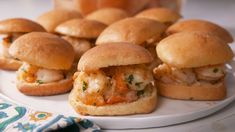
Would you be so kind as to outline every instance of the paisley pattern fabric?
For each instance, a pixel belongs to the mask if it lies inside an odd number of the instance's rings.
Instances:
[[[56,130],[70,131],[87,132],[98,132],[101,130],[100,129],[97,125],[90,121],[86,119],[82,119],[73,117],[65,117],[64,115],[60,115],[46,112],[33,110],[25,107],[24,106],[20,106],[12,102],[6,98],[5,97],[3,98],[0,94],[0,132],[4,131],[8,132],[44,132]]]

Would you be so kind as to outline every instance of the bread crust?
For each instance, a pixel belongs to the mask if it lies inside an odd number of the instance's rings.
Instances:
[[[154,38],[157,40],[161,38],[162,37],[162,33],[165,31],[166,27],[165,25],[159,22],[152,20],[144,18],[127,18],[114,23],[106,28],[100,35],[97,39],[96,44],[98,45],[113,42],[126,42],[135,44],[140,45],[147,41],[148,40]]]
[[[4,57],[0,55],[0,69],[9,70],[18,70],[18,69],[22,64],[22,62],[17,60]]]
[[[110,66],[114,66],[129,65],[137,64],[150,63],[153,59],[152,55],[147,50],[140,46],[126,43],[108,43],[110,44],[100,45],[95,47],[91,49],[84,53],[80,60],[78,64],[78,70],[81,71],[91,71],[98,70],[98,69]]]
[[[100,9],[91,13],[86,16],[86,19],[93,20],[95,20],[103,23],[107,25],[109,25],[115,22],[128,17],[129,16],[126,11],[122,10],[123,9],[113,8],[102,8],[104,9]]]
[[[49,32],[54,33],[54,29],[60,24],[71,19],[78,18],[82,18],[82,16],[77,11],[61,9],[56,9],[49,11],[42,14],[38,17],[36,21],[40,24]]]
[[[217,36],[223,40],[227,43],[231,43],[233,42],[233,38],[232,36],[227,30],[220,26],[214,23],[208,21],[196,19],[191,19],[189,20],[180,21],[180,22],[174,24],[167,29],[166,33],[169,35],[180,32],[185,31],[196,31],[209,32]]]
[[[41,32],[45,32],[45,29],[39,24],[31,20],[23,18],[10,18],[12,19],[7,19],[0,21],[0,34],[17,33],[17,32],[24,33],[36,31]]]
[[[152,9],[148,9],[141,12],[136,15],[137,18],[146,18],[151,19],[164,23],[170,23],[172,24],[179,20],[181,17],[181,16],[178,12],[171,10],[167,8],[150,8]]]
[[[202,85],[196,84],[192,85],[176,84],[177,83],[171,84],[167,84],[163,82],[159,81],[156,82],[159,94],[166,97],[174,99],[187,100],[209,100],[207,101],[214,100],[221,100],[225,98],[226,96],[226,89],[224,80],[222,80],[222,81],[216,84],[200,84]]]
[[[165,63],[171,66],[178,68],[189,68],[206,66],[210,65],[223,64],[229,61],[234,57],[233,52],[229,46],[223,41],[214,35],[203,32],[181,32],[169,36],[166,38],[160,41],[156,48],[157,53],[159,58]]]
[[[65,35],[81,38],[97,38],[100,34],[106,27],[106,25],[100,22],[94,20],[78,19],[71,19],[73,20],[69,20],[57,26],[55,30],[58,33]]]
[[[143,97],[139,99],[136,101],[129,103],[120,103],[111,105],[97,106],[87,105],[82,103],[81,101],[77,100],[76,86],[75,85],[69,96],[69,102],[75,110],[77,112],[80,114],[85,115],[103,115],[107,116],[116,115],[123,115],[140,114],[149,113],[155,110],[157,103],[157,94],[156,89],[154,86],[150,96]]]
[[[17,58],[30,64],[31,64],[49,69],[56,69],[61,70],[65,69],[66,70],[70,68],[73,62],[75,53],[73,47],[66,41],[61,38],[58,37],[58,36],[47,33],[39,32],[34,32],[23,35],[12,43],[9,49],[9,53],[16,58]]]
[[[72,84],[73,82],[72,77],[70,77],[56,82],[46,83],[45,84],[31,83],[24,82],[17,80],[17,87],[20,92],[26,95],[35,96],[47,96],[61,94],[68,92],[72,89]]]

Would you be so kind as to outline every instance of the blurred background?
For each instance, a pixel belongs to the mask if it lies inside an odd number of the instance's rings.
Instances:
[[[223,26],[227,29],[235,36],[235,19],[234,15],[235,11],[235,0],[0,0],[0,13],[1,11],[0,19],[3,19],[13,17],[24,17],[34,19],[42,13],[49,10],[53,8],[63,8],[76,9],[80,11],[84,15],[94,10],[104,7],[111,6],[123,8],[127,10],[132,14],[142,9],[151,7],[156,6],[163,6],[168,7],[172,9],[180,11],[184,19],[194,18],[198,18],[208,20],[216,23]],[[123,4],[123,1],[129,1],[128,4]]]

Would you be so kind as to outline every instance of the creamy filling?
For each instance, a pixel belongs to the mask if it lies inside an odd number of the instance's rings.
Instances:
[[[207,66],[196,68],[190,68],[178,69],[170,66],[166,64],[162,64],[155,68],[154,71],[155,79],[163,81],[165,83],[172,83],[189,84],[187,85],[202,83],[208,83],[213,84],[218,82],[225,77],[225,70],[224,65],[217,65]]]
[[[75,52],[75,61],[78,61],[83,54],[92,47],[91,41],[90,43],[88,40],[82,39],[77,38],[68,36],[62,36],[62,38],[69,42],[73,47]]]
[[[101,69],[97,71],[90,73],[80,72],[75,74],[75,85],[79,87],[78,90],[79,95],[78,98],[84,103],[90,105],[95,105],[99,106],[108,104],[112,104],[124,102],[132,102],[138,99],[139,97],[144,96],[145,91],[149,89],[153,82],[153,78],[151,72],[144,66],[140,66],[134,65],[136,66],[126,66],[112,67]]]
[[[56,70],[43,68],[35,66],[25,63],[19,68],[19,69],[17,73],[18,77],[19,80],[22,81],[29,83],[36,83],[41,84],[54,82],[62,80],[65,78],[64,72],[60,70]]]

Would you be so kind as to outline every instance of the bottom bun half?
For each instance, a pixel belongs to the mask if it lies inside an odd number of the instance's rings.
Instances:
[[[0,56],[0,69],[9,70],[18,70],[18,69],[22,64],[22,62],[14,59],[10,59]]]
[[[174,84],[168,84],[161,82],[156,82],[159,93],[161,95],[169,98],[187,100],[209,100],[207,101],[214,100],[221,100],[225,98],[226,96],[226,88],[224,80],[221,81],[221,82],[214,84],[196,84],[192,85]]]
[[[17,87],[21,93],[26,94],[24,95],[39,96],[45,96],[61,94],[68,92],[72,89],[72,86],[73,82],[72,78],[66,78],[66,79],[55,82],[42,84],[34,83],[28,83],[20,81],[17,82]]]
[[[150,95],[142,97],[137,100],[133,102],[127,103],[121,103],[109,105],[99,106],[88,105],[84,104],[80,101],[77,98],[77,92],[76,88],[73,89],[69,96],[69,103],[72,105],[76,112],[83,115],[103,115],[107,116],[116,115],[125,115],[138,114],[149,113],[155,110],[157,103],[157,91],[155,87],[153,87],[153,89]]]

